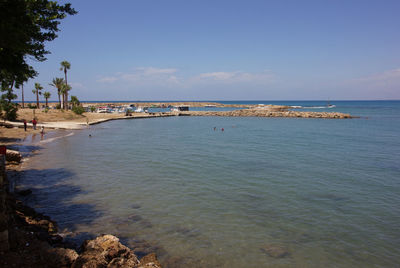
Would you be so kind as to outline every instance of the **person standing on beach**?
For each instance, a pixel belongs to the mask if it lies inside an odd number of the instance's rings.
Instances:
[[[27,123],[26,119],[23,120],[24,126],[24,130],[27,131]]]
[[[36,126],[37,122],[35,118],[34,117],[32,121],[33,127],[33,129],[36,130]]]

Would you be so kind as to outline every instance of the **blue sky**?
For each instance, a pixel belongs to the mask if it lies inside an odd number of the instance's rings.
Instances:
[[[58,38],[46,46],[51,52],[46,62],[31,62],[40,75],[25,86],[27,100],[35,100],[31,91],[35,82],[41,83],[52,95],[51,99],[56,100],[56,91],[48,85],[54,77],[64,77],[59,68],[61,60],[68,60],[71,64],[67,79],[72,86],[71,94],[82,100],[309,100],[362,99],[400,99],[400,1],[383,0],[379,1],[289,1],[232,1],[189,1],[123,0],[117,1],[95,0],[71,0],[72,5],[79,13],[62,21]]]

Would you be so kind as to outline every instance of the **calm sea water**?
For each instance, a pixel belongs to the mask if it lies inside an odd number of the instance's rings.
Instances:
[[[25,174],[18,183],[23,187],[33,188],[33,194],[26,202],[55,219],[65,233],[78,240],[102,233],[115,234],[141,254],[155,250],[164,264],[176,267],[399,267],[400,260],[400,101],[330,102],[337,106],[328,110],[314,107],[325,106],[327,102],[268,102],[258,101],[253,103],[269,103],[308,107],[307,109],[346,112],[362,118],[345,120],[278,118],[177,117],[118,121],[109,122],[80,131],[58,133],[54,140],[50,134],[42,141],[34,140],[33,145],[40,147],[38,155],[27,162]],[[271,246],[284,248],[289,253],[283,258],[270,257],[263,249]]]

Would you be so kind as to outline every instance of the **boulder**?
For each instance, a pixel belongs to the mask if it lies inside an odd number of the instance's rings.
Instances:
[[[102,235],[93,240],[86,241],[82,247],[82,252],[78,258],[74,262],[72,266],[73,268],[84,267],[137,267],[139,261],[134,254],[132,250],[125,246],[120,243],[118,238],[114,236],[110,235]]]
[[[139,263],[138,268],[161,268],[161,264],[158,261],[155,253],[151,253],[145,256],[140,260],[140,265]]]
[[[7,149],[6,154],[6,160],[7,162],[11,162],[20,163],[22,158],[21,154],[18,151],[12,150]]]

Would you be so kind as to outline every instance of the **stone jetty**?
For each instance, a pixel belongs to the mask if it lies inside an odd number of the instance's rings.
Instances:
[[[230,111],[197,111],[175,112],[175,115],[184,116],[214,116],[237,117],[280,117],[303,118],[315,118],[338,119],[343,119],[356,118],[349,114],[334,112],[321,112],[299,111],[289,110],[289,107],[285,106],[267,106],[263,107],[258,107],[246,109],[242,109]]]

